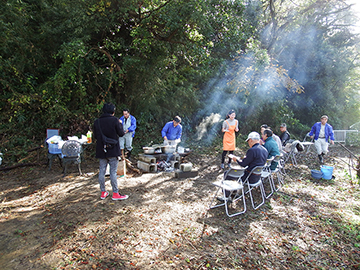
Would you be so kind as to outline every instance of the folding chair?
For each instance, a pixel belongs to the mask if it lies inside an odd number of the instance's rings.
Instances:
[[[246,204],[245,199],[244,186],[241,177],[243,174],[245,169],[241,170],[232,168],[225,172],[222,180],[211,183],[217,187],[217,190],[213,198],[210,203],[209,208],[211,209],[216,208],[221,206],[225,206],[225,209],[227,216],[232,217],[246,212]],[[229,213],[228,203],[234,203],[242,198],[243,206],[242,211],[236,212],[232,214]],[[222,190],[223,198],[224,199],[223,203],[212,206],[213,203],[216,198],[220,190]],[[226,180],[226,178],[231,178],[237,180]],[[241,190],[241,196],[239,193]],[[232,198],[233,194],[235,196]]]
[[[298,151],[296,147],[299,142],[300,144],[300,141],[296,140],[292,142],[290,146],[290,151],[288,151],[288,147],[285,147],[286,156],[285,161],[285,163],[290,159],[293,165],[296,166],[297,166],[296,153],[297,155]]]
[[[311,148],[312,145],[314,145],[314,138],[310,138],[309,134],[311,132],[308,132],[305,136],[302,143],[306,149],[305,153],[307,154]],[[310,139],[310,142],[309,140]]]
[[[286,152],[285,151],[281,151],[280,153],[280,157],[281,155],[278,165],[278,169],[279,167],[280,173],[283,174],[281,175],[285,177],[286,173],[285,166],[285,156]]]
[[[253,209],[255,210],[257,209],[265,203],[265,192],[261,177],[262,172],[263,170],[263,166],[257,166],[251,171],[247,177],[244,182],[244,185],[248,184],[247,185],[248,189],[245,194],[249,194],[251,201]],[[259,187],[262,201],[255,207],[254,202],[253,193],[252,195],[252,190],[256,188],[257,187]],[[258,180],[257,182],[253,183],[249,183],[249,178],[253,175],[255,175]]]
[[[73,140],[67,140],[63,145],[61,149],[61,153],[62,161],[64,165],[64,173],[63,177],[65,177],[67,169],[68,164],[71,163],[77,164],[80,175],[82,175],[81,168],[80,163],[81,165],[81,162],[82,146],[80,142]]]
[[[283,155],[276,155],[273,160],[274,162],[278,162],[278,166],[274,169],[276,170],[271,170],[271,171],[272,174],[276,174],[278,182],[278,188],[276,188],[274,179],[271,177],[273,179],[273,183],[275,191],[278,191],[284,183],[282,174],[280,169],[281,165],[280,163],[282,156]]]
[[[266,196],[265,186],[264,188],[265,194],[265,198],[267,199],[271,197],[273,195],[274,191],[274,185],[273,181],[270,167],[272,162],[274,158],[273,156],[272,158],[268,159],[267,160],[263,168],[263,170],[261,174],[261,178],[263,182],[263,186],[266,182],[269,182],[270,189],[270,193],[267,195]]]
[[[46,143],[47,140],[53,136],[59,136],[59,129],[47,129],[46,132],[46,136],[45,145],[46,145],[48,150],[47,155],[49,167],[49,170],[51,170],[53,160],[57,158],[59,159],[60,163],[61,166],[61,150],[59,149],[57,144],[51,145]]]

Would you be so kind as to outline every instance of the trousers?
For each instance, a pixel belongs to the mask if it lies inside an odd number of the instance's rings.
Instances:
[[[118,193],[117,173],[118,162],[118,157],[110,157],[112,158],[101,159],[99,160],[100,168],[98,181],[99,181],[101,192],[106,191],[105,186],[105,174],[107,165],[109,162],[110,168],[110,179],[113,193]]]

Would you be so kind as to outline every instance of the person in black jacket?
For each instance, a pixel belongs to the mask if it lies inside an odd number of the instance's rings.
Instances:
[[[95,120],[93,129],[94,133],[94,138],[96,138],[96,156],[99,160],[100,166],[99,177],[99,181],[101,193],[101,199],[105,199],[109,194],[105,188],[105,175],[107,164],[111,165],[110,166],[110,177],[112,188],[113,193],[112,200],[124,200],[128,198],[128,195],[120,195],[118,190],[117,175],[117,169],[119,158],[121,155],[120,147],[118,141],[120,137],[124,136],[124,133],[122,125],[118,118],[114,117],[115,111],[115,105],[110,103],[106,103],[103,107],[103,113],[99,119]],[[104,136],[113,139],[117,141],[115,145],[105,147],[106,143],[105,144],[103,140]]]

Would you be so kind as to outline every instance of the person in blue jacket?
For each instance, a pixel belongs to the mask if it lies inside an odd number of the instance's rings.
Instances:
[[[119,119],[122,124],[125,136],[119,138],[120,148],[122,151],[126,146],[127,154],[127,155],[128,160],[131,156],[131,152],[133,148],[132,146],[132,142],[135,134],[136,126],[137,128],[136,122],[136,118],[130,114],[130,113],[129,109],[125,108],[123,110],[123,116]]]
[[[167,144],[172,145],[176,145],[181,141],[182,131],[181,119],[179,116],[175,116],[173,120],[166,123],[161,132],[162,136],[164,140],[164,144],[167,145]]]
[[[319,160],[322,165],[323,162],[323,156],[327,154],[328,153],[329,139],[331,144],[334,144],[334,136],[333,129],[331,125],[327,123],[328,119],[328,115],[323,115],[321,118],[321,122],[318,122],[313,125],[311,130],[309,134],[310,138],[314,138],[315,142],[314,144],[316,148],[318,154]]]

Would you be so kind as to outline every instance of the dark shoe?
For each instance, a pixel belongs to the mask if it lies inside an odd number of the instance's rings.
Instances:
[[[231,203],[232,202],[232,198],[221,197],[217,197],[217,200],[221,202],[222,202],[226,201]]]
[[[321,155],[318,155],[320,164],[323,164],[323,155],[319,154]]]

